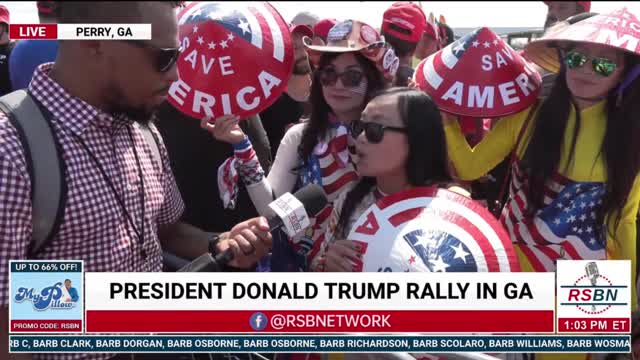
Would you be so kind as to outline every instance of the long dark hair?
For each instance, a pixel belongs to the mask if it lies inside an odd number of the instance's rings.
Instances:
[[[607,98],[606,119],[606,131],[600,151],[605,160],[606,172],[606,190],[598,217],[598,222],[603,225],[606,214],[613,214],[616,209],[621,209],[626,202],[634,180],[640,168],[640,122],[637,117],[640,112],[640,82],[637,78],[623,93],[621,105],[617,106],[617,93],[615,88],[610,91]],[[535,118],[533,135],[524,157],[523,166],[528,173],[530,180],[527,196],[530,204],[527,211],[530,215],[544,207],[544,191],[545,183],[558,169],[563,141],[572,105],[574,101],[566,81],[566,68],[562,66],[549,96],[542,104]],[[577,137],[581,123],[580,112],[576,110],[576,125],[573,131],[569,163],[573,161]],[[622,77],[623,80],[639,61],[634,55],[624,55],[625,71]],[[621,212],[616,212],[614,228],[618,226],[621,218]]]
[[[405,170],[409,183],[414,186],[421,186],[440,185],[451,181],[448,166],[447,146],[441,116],[438,108],[426,93],[405,87],[395,87],[375,94],[372,100],[381,96],[396,96],[400,117],[407,128],[409,150]],[[344,238],[348,221],[356,207],[376,184],[376,179],[372,177],[363,177],[353,189],[347,194],[335,232],[337,236]]]
[[[331,110],[324,97],[319,79],[319,71],[315,70],[310,96],[310,101],[312,109],[309,122],[303,131],[301,142],[299,146],[298,151],[304,163],[306,163],[314,148],[317,144],[319,138],[325,137],[330,125],[328,117]],[[362,106],[363,109],[374,93],[383,89],[385,85],[384,78],[372,62],[359,53],[354,53],[359,64],[362,68],[368,83],[367,91],[365,95],[365,100]],[[329,65],[331,61],[343,53],[323,53],[320,58],[318,69],[322,69],[325,66]]]

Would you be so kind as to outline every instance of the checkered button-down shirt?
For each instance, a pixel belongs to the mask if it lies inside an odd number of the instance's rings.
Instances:
[[[176,222],[183,211],[184,206],[169,165],[167,152],[155,127],[151,127],[157,140],[163,163],[159,165],[138,127],[124,116],[110,116],[68,93],[48,75],[53,64],[44,64],[37,69],[29,88],[32,93],[53,115],[52,124],[66,168],[67,198],[62,222],[56,237],[33,257],[40,259],[84,260],[85,270],[95,272],[153,272],[162,270],[162,253],[157,234],[158,226]],[[24,153],[15,128],[0,111],[0,287],[0,306],[7,307],[9,303],[8,271],[10,259],[25,259],[32,232],[30,191],[31,185]],[[137,228],[141,230],[142,208],[145,208],[143,242],[138,239],[113,192],[88,152],[77,138],[84,142],[97,159],[114,186]],[[58,359],[87,358],[109,358],[107,354],[81,355],[60,355],[36,355],[35,358]],[[139,157],[143,175],[140,180],[135,152]],[[141,203],[141,189],[144,188],[144,204]]]

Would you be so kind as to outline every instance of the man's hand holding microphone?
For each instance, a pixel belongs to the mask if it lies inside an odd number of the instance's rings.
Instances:
[[[269,253],[272,245],[272,238],[267,219],[263,217],[258,217],[236,224],[229,232],[221,234],[219,242],[215,245],[216,254],[223,254],[230,249],[233,255],[227,265],[237,268],[249,268],[255,264],[259,259]]]
[[[270,251],[273,239],[270,232],[280,228],[292,237],[300,233],[310,225],[310,219],[322,210],[328,202],[327,196],[319,185],[309,184],[293,194],[286,193],[274,201],[269,206],[274,213],[268,218],[262,217],[254,218],[238,224],[232,228],[229,232],[221,234],[210,250],[179,270],[179,272],[210,272],[223,271],[225,266],[244,269],[250,268]]]

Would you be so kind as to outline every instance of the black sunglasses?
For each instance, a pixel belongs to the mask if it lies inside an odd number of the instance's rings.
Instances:
[[[154,66],[158,72],[163,73],[169,71],[173,66],[176,62],[182,50],[182,47],[176,48],[163,48],[144,42],[137,40],[122,40],[125,42],[134,45],[138,47],[152,50],[154,55],[155,62]]]
[[[364,77],[364,73],[360,71],[354,69],[350,69],[343,72],[339,73],[332,67],[328,67],[318,70],[320,83],[324,86],[331,86],[335,85],[339,77],[344,87],[356,87],[360,85]]]
[[[358,138],[360,134],[364,131],[366,139],[370,143],[375,144],[380,143],[383,139],[385,130],[389,130],[402,133],[407,133],[407,129],[399,127],[387,126],[378,123],[370,122],[364,122],[360,120],[355,120],[350,123],[352,138]]]

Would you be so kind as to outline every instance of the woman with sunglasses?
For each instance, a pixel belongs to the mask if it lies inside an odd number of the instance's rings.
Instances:
[[[321,184],[331,202],[312,222],[312,229],[321,228],[331,211],[331,203],[351,183],[358,179],[352,161],[352,154],[348,146],[351,141],[348,131],[349,122],[358,119],[372,93],[385,88],[385,76],[391,80],[395,69],[389,65],[397,65],[397,58],[372,27],[357,21],[348,20],[334,26],[328,36],[328,44],[324,46],[312,46],[310,38],[304,37],[305,45],[312,54],[320,55],[313,81],[310,99],[312,111],[309,121],[295,125],[287,131],[278,149],[272,168],[267,177],[255,158],[251,145],[238,126],[238,119],[232,116],[222,117],[216,120],[216,125],[211,125],[203,121],[202,125],[219,140],[231,143],[235,150],[235,159],[222,165],[221,169],[237,169],[259,214],[270,214],[268,204],[276,197],[311,183]],[[300,239],[295,239],[294,246],[296,254],[288,254],[289,261],[271,259],[272,270],[295,258],[297,268],[306,268],[306,254],[311,251],[315,240],[313,234],[320,236],[321,232],[309,229]],[[235,187],[234,181],[228,176],[219,176],[219,187]],[[274,242],[274,255],[278,252],[276,248],[278,242]],[[279,249],[284,253],[288,249]]]
[[[603,16],[599,15],[572,25],[560,24],[548,31],[551,37],[530,43],[525,50],[528,59],[549,70],[559,72],[549,96],[542,102],[521,113],[501,119],[490,133],[473,149],[467,144],[456,121],[446,118],[445,124],[449,153],[458,175],[465,180],[474,180],[484,175],[504,159],[511,155],[512,179],[501,219],[516,246],[523,271],[555,271],[556,259],[590,260],[607,259],[631,259],[635,280],[636,220],[640,198],[640,181],[638,177],[640,166],[640,83],[637,78],[640,71],[638,54],[621,47],[591,41],[589,35],[577,39],[577,34],[593,34],[593,26],[604,27],[613,15]]]
[[[311,269],[315,271],[329,271],[350,272],[355,270],[355,262],[351,259],[358,259],[361,255],[356,243],[346,239],[353,225],[363,212],[381,197],[418,186],[445,185],[451,181],[448,169],[447,150],[441,116],[437,107],[428,95],[418,90],[402,87],[389,89],[378,94],[369,102],[360,119],[351,123],[352,133],[356,141],[356,148],[358,156],[357,169],[361,179],[353,189],[342,194],[335,204],[320,252],[312,259]]]

